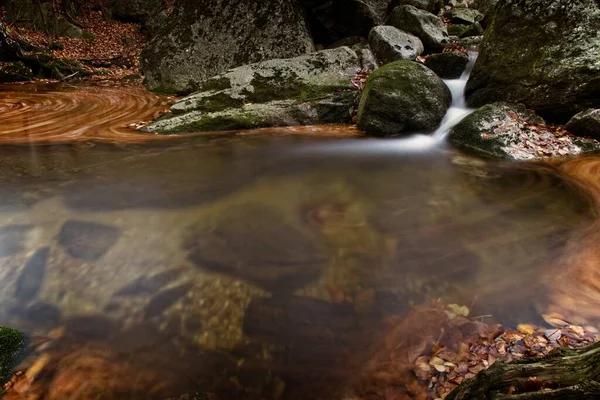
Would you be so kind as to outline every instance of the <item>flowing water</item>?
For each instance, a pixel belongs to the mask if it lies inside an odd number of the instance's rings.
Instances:
[[[141,135],[126,126],[163,110],[166,100],[135,87],[95,86],[0,86],[0,324],[18,327],[36,339],[62,332],[60,344],[40,350],[59,358],[45,398],[85,399],[102,392],[105,398],[164,398],[198,390],[223,394],[223,398],[334,399],[360,373],[372,347],[385,335],[384,320],[403,316],[410,306],[435,298],[469,306],[474,314],[487,315],[506,324],[543,323],[541,315],[552,311],[595,325],[599,300],[596,269],[597,181],[598,159],[582,159],[553,164],[487,162],[449,149],[443,139],[451,124],[468,112],[459,94],[466,78],[452,82],[454,103],[441,129],[432,136],[419,135],[406,139],[367,139],[348,127],[304,127],[182,137]]]

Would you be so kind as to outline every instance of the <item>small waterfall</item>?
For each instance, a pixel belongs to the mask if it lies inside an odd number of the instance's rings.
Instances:
[[[464,93],[467,81],[474,66],[478,53],[474,51],[469,53],[469,63],[459,79],[445,80],[444,81],[449,88],[452,94],[452,101],[451,105],[443,119],[440,125],[434,133],[432,133],[432,137],[438,140],[444,140],[448,135],[451,129],[474,110],[466,106]]]

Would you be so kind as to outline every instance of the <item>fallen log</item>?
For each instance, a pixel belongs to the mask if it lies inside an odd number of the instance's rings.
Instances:
[[[465,380],[447,396],[445,400],[483,399],[488,400],[529,400],[580,399],[600,399],[600,342],[585,347],[577,349],[558,349],[543,357],[527,358],[509,363],[496,363],[486,370],[482,371],[473,379]]]

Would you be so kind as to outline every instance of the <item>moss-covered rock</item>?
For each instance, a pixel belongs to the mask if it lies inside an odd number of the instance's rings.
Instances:
[[[444,0],[391,0],[390,5],[391,9],[401,5],[410,5],[437,15],[440,11],[444,5]]]
[[[404,5],[394,8],[389,18],[389,24],[393,26],[415,35],[421,39],[426,49],[436,50],[441,50],[448,41],[449,36],[446,27],[440,18],[433,14],[410,5]]]
[[[33,73],[31,69],[26,66],[21,62],[15,62],[11,63],[0,65],[0,83],[16,82],[27,81],[33,79]]]
[[[570,132],[578,136],[591,137],[595,139],[600,139],[600,109],[590,109],[577,114],[568,122],[565,128]]]
[[[579,139],[566,135],[557,135],[555,131],[545,124],[544,120],[532,111],[527,109],[522,105],[517,105],[505,103],[494,103],[482,107],[471,114],[454,127],[450,135],[450,142],[457,147],[486,156],[519,160],[529,160],[552,157],[571,156],[600,150],[600,143],[590,139]]]
[[[517,0],[501,0],[495,10],[494,16],[486,31],[477,61],[466,88],[467,103],[475,107],[498,101],[519,102],[534,109],[545,118],[558,122],[564,122],[577,113],[586,109],[600,107],[600,3],[595,0],[532,0],[525,2]]]
[[[0,326],[0,386],[9,380],[19,354],[24,346],[24,338],[23,334],[11,328]]]
[[[464,71],[469,61],[469,56],[463,53],[450,51],[448,52],[433,54],[427,57],[425,65],[432,70],[439,76],[444,79],[456,79],[460,77]]]
[[[413,35],[400,30],[392,26],[383,26],[374,27],[369,34],[369,45],[380,64],[384,64],[400,60],[415,60],[417,56],[421,55],[424,51],[424,47],[420,39]]]
[[[200,2],[193,0],[180,0],[158,35],[151,40],[143,51],[140,60],[145,77],[145,82],[149,89],[157,91],[186,94],[198,89],[200,82],[233,67],[269,59],[292,57],[308,53],[314,48],[301,11],[295,3],[288,0],[269,0],[260,2],[213,0]]]
[[[451,102],[451,95],[450,91],[443,81],[432,71],[419,63],[408,61],[397,61],[379,68],[367,80],[361,99],[358,111],[358,124],[361,129],[369,133],[384,136],[398,135],[413,132],[431,132],[438,126]]]
[[[477,11],[477,10],[464,7],[454,7],[445,14],[452,24],[473,24],[482,20],[484,16],[481,12]]]
[[[201,90],[180,100],[171,107],[171,113],[150,125],[147,129],[156,132],[190,132],[254,128],[258,127],[349,122],[349,112],[358,91],[349,81],[361,68],[361,63],[356,53],[347,47],[340,47],[294,58],[270,60],[258,63],[238,67],[206,80],[200,84]]]

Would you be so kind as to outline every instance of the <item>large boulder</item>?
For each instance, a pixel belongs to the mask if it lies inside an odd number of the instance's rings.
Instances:
[[[346,46],[289,59],[276,59],[238,67],[206,80],[200,84],[201,90],[180,100],[171,107],[171,113],[150,125],[147,130],[158,132],[188,132],[241,129],[276,126],[351,122],[349,111],[357,96],[358,89],[349,82],[361,70],[361,63],[356,53]]]
[[[443,22],[440,18],[433,14],[410,5],[403,5],[398,7],[394,8],[389,18],[389,24],[405,31],[412,33],[421,39],[426,49],[437,50],[442,49],[448,41],[449,37],[447,30]]]
[[[372,27],[383,24],[387,16],[388,0],[298,0],[305,10],[306,15],[314,41],[319,44],[328,45],[343,38],[351,36],[361,36],[366,37]]]
[[[578,136],[591,137],[595,139],[600,139],[600,109],[590,109],[577,114],[569,121],[565,127],[568,131]]]
[[[402,31],[392,26],[381,25],[373,28],[369,34],[369,45],[380,64],[384,64],[400,60],[415,60],[417,56],[421,55],[424,50],[424,46],[419,38],[411,34]]]
[[[149,89],[157,91],[186,94],[198,89],[200,82],[233,67],[269,59],[292,57],[312,52],[313,44],[301,11],[293,0],[267,0],[259,2],[216,0],[198,2],[194,0],[179,0],[160,33],[150,41],[142,53],[140,63],[145,76],[145,82]]]
[[[112,0],[112,16],[116,19],[128,22],[145,22],[153,14],[164,8],[162,0]]]
[[[415,132],[431,132],[438,126],[445,114],[451,102],[451,95],[450,91],[443,81],[432,71],[418,63],[410,61],[397,61],[379,68],[371,74],[366,83],[358,109],[358,126],[368,133],[383,136],[389,136]]]
[[[405,5],[410,5],[437,15],[440,11],[444,5],[444,0],[392,0],[390,3],[390,8],[392,9],[398,6]]]
[[[492,157],[519,160],[529,160],[552,157],[571,156],[600,150],[600,145],[596,140],[576,138],[547,125],[543,119],[523,106],[500,102],[486,105],[473,112],[453,128],[449,138],[450,142],[456,146],[469,151]]]
[[[600,107],[600,3],[596,0],[530,0],[526,2],[515,0],[501,0],[495,10],[494,16],[486,31],[477,62],[466,87],[467,103],[474,107],[497,101],[520,102],[535,110],[544,117],[555,122],[564,122],[577,113],[586,109]]]

